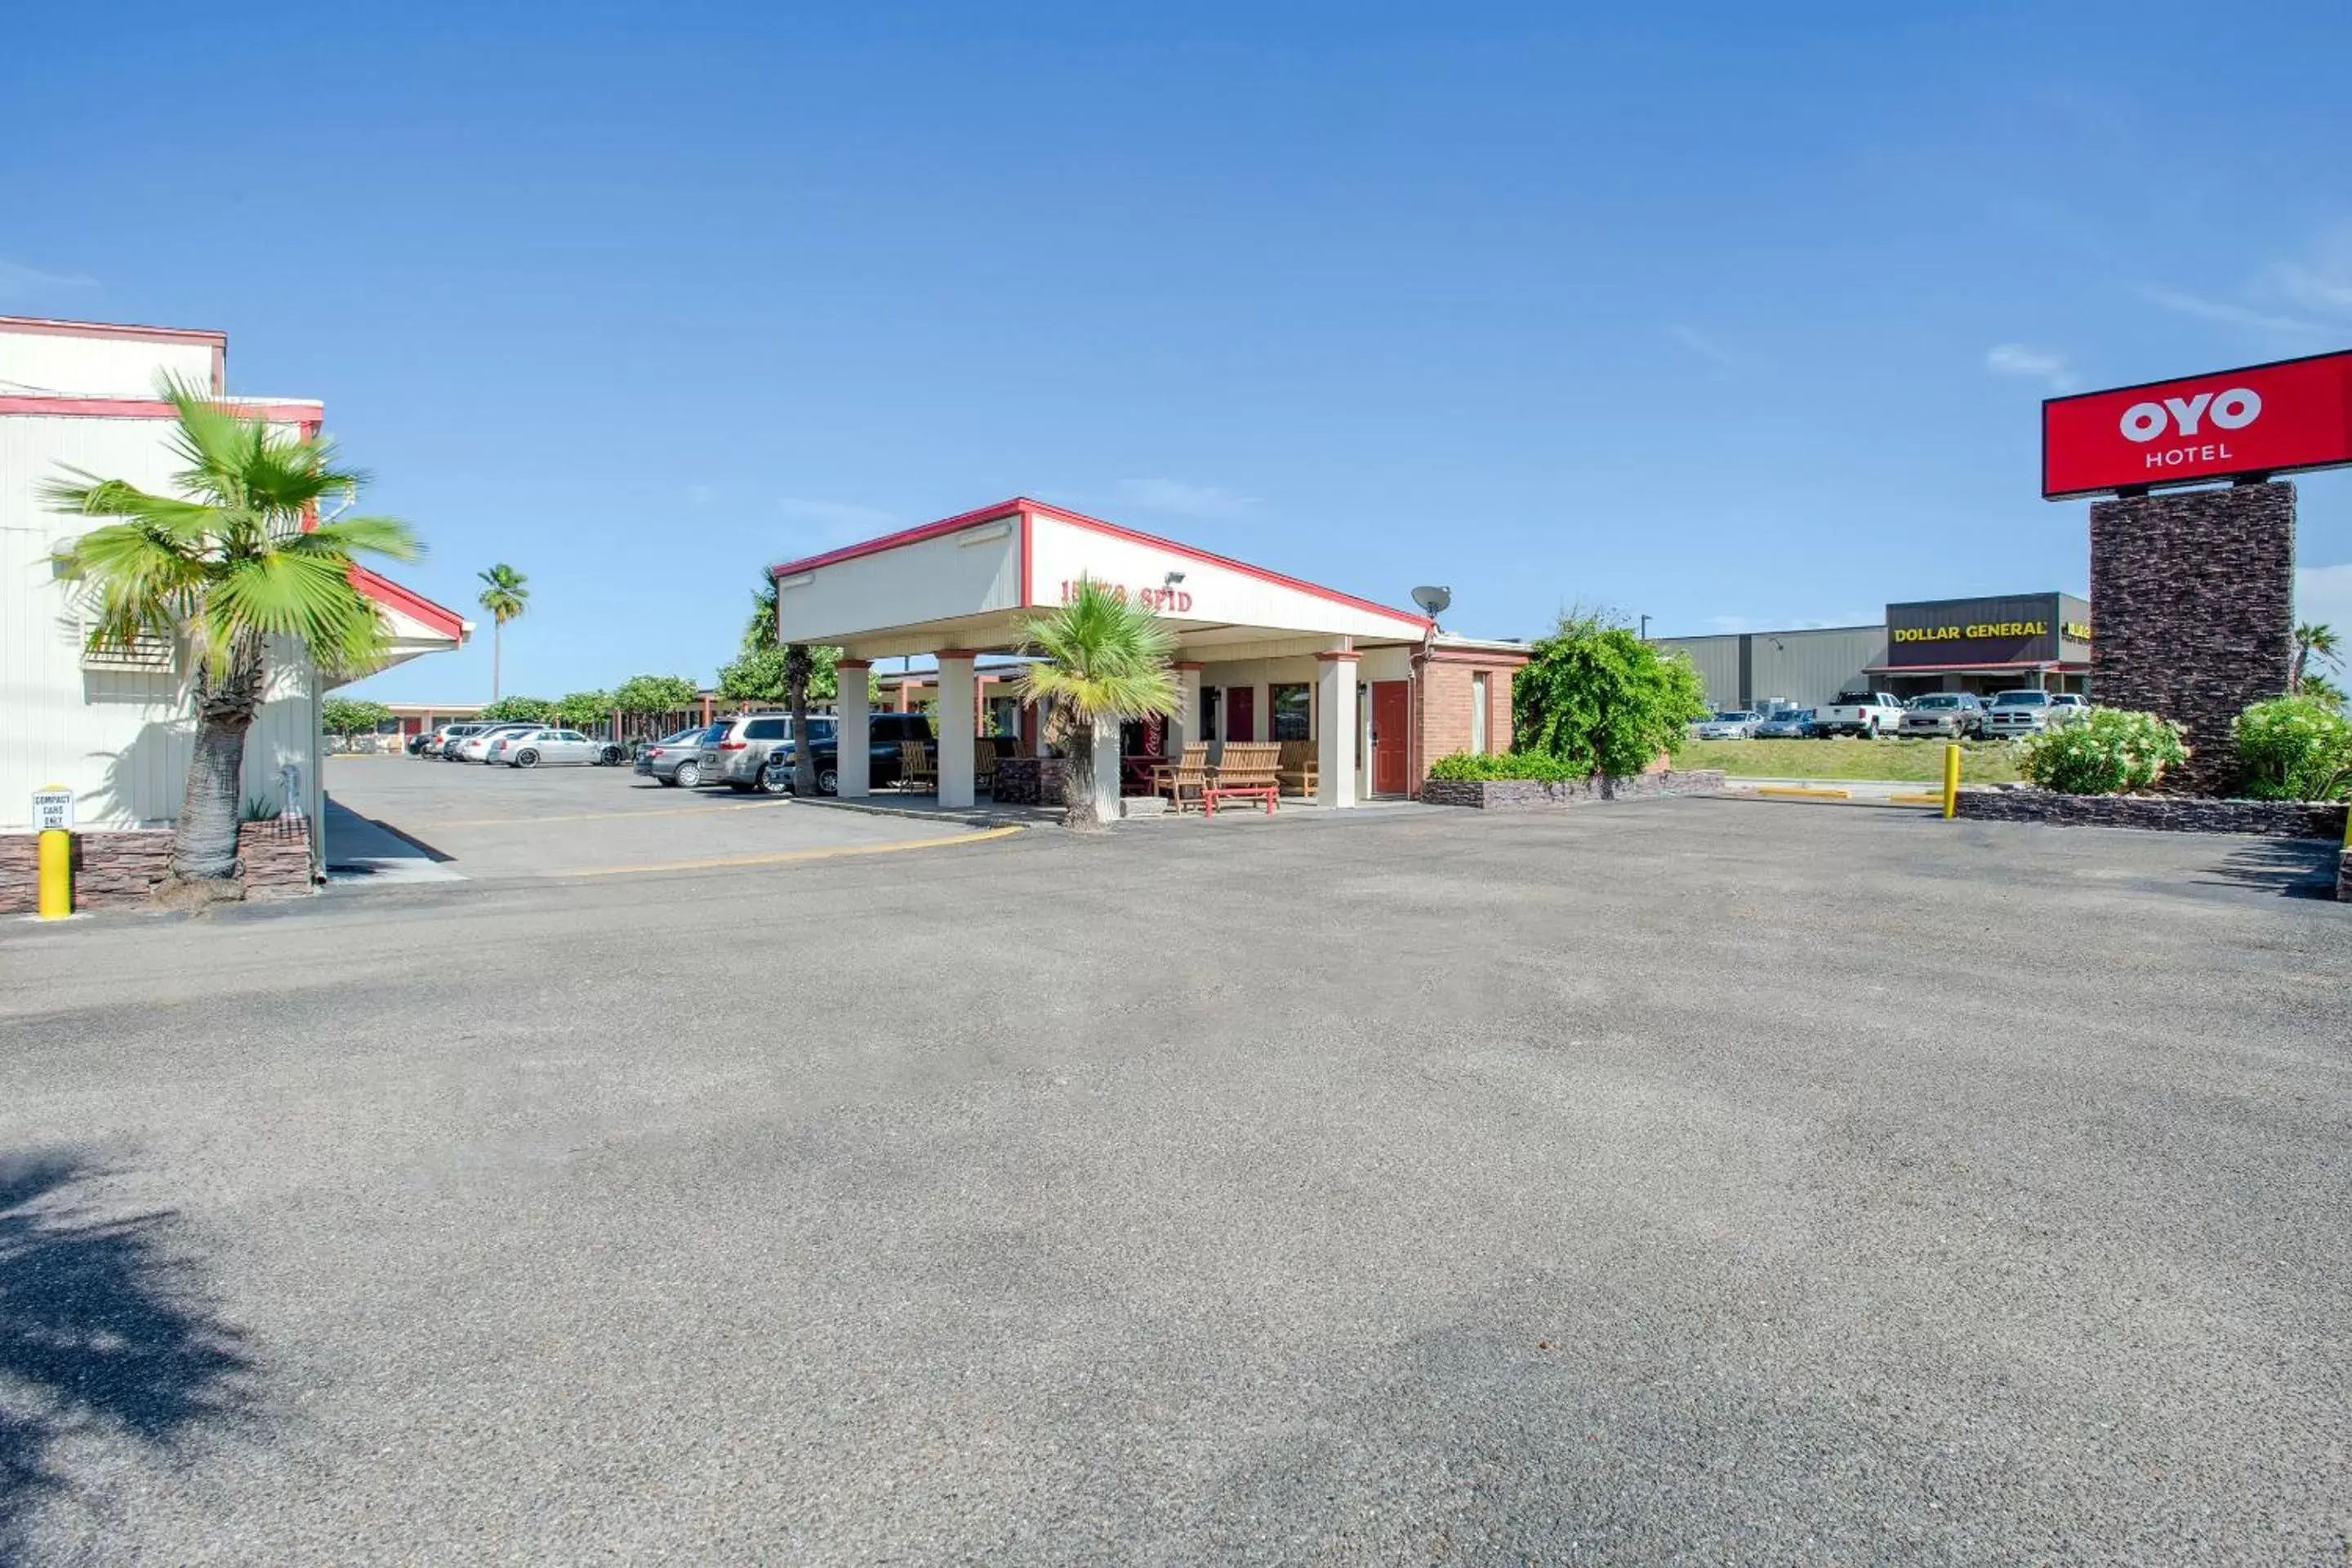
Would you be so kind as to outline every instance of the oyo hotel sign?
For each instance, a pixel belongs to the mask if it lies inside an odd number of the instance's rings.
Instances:
[[[2352,463],[2352,351],[2047,400],[2043,404],[2043,496],[2054,500],[2154,486],[2255,477]]]

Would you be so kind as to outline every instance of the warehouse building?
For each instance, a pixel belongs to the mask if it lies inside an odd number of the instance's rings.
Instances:
[[[2015,595],[1890,603],[1884,623],[1868,626],[1735,633],[1654,639],[1661,648],[1687,654],[1705,681],[1709,706],[1718,710],[1823,706],[1846,690],[1884,690],[1906,699],[1939,690],[1985,695],[2022,687],[2085,693],[2089,690],[2091,607],[2084,598],[2054,591]]]

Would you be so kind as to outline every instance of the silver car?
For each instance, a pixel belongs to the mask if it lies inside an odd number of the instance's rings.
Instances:
[[[2039,734],[2052,723],[2055,710],[2051,693],[2036,689],[2020,689],[1997,693],[1984,721],[1984,733],[1990,738],[2011,739]]]
[[[1810,709],[1781,709],[1768,716],[1754,728],[1754,739],[1812,739],[1813,710]]]
[[[496,737],[487,750],[485,761],[521,768],[530,768],[544,765],[596,765],[604,762],[607,744],[572,729],[539,728]]]
[[[698,751],[699,778],[702,784],[723,783],[737,792],[748,792],[759,787],[765,763],[772,751],[790,751],[793,741],[792,715],[772,712],[739,715],[715,722],[704,735]],[[818,745],[830,742],[835,739],[837,721],[833,715],[812,715],[809,719],[810,738]]]
[[[724,725],[715,724],[708,727],[698,725],[668,735],[645,747],[636,759],[634,769],[636,774],[651,777],[665,787],[696,788],[703,780],[699,749],[706,739],[714,743],[722,736]]]
[[[1700,741],[1715,740],[1749,739],[1754,737],[1757,725],[1762,721],[1762,716],[1755,711],[1743,710],[1720,711],[1696,724],[1695,737]]]
[[[446,745],[442,753],[445,760],[465,763],[487,762],[489,745],[504,737],[542,727],[537,722],[509,721],[487,725],[461,741],[453,741]]]

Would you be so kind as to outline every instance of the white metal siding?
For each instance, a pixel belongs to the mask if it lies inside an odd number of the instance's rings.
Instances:
[[[149,397],[156,394],[159,376],[167,372],[201,388],[214,391],[214,347],[209,343],[157,342],[109,335],[76,336],[26,332],[0,327],[0,396],[27,393]]]

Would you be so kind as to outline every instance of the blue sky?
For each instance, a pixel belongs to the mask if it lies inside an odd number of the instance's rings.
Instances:
[[[2352,100],[2305,67],[2352,47],[2352,7],[2127,5],[1895,6],[630,5],[315,7],[236,25],[187,7],[37,6],[12,18],[0,64],[0,311],[225,328],[234,391],[322,397],[346,452],[379,475],[370,505],[412,518],[433,553],[396,575],[466,608],[478,568],[506,560],[530,576],[532,610],[507,634],[506,689],[550,695],[658,670],[708,679],[730,650],[761,564],[1024,492],[1395,603],[1418,581],[1451,584],[1455,630],[1527,636],[1571,602],[1612,605],[1667,633],[1870,619],[1888,599],[2085,585],[2085,505],[2038,500],[2036,403],[2043,395],[2352,344]],[[2303,480],[2305,610],[2352,626],[2352,475]],[[488,695],[488,632],[476,648],[398,668],[363,689],[415,700]]]

